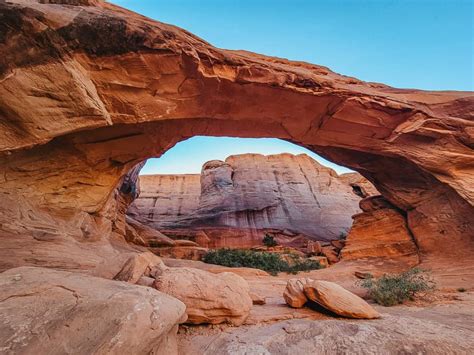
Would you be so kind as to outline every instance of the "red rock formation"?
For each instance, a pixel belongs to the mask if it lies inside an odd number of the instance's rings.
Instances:
[[[363,212],[355,215],[353,225],[347,237],[345,245],[341,252],[341,256],[343,260],[347,260],[367,258],[386,258],[395,259],[404,257],[412,260],[415,265],[418,261],[418,250],[416,245],[407,226],[407,221],[404,215],[385,199],[381,196],[373,196],[361,200],[360,205]]]
[[[381,84],[368,83],[334,73],[324,67],[244,52],[220,50],[179,28],[159,23],[106,2],[100,2],[95,6],[73,6],[15,0],[0,4],[0,195],[1,269],[26,264],[77,268],[108,276],[118,271],[124,249],[123,239],[112,227],[120,211],[114,205],[114,191],[127,171],[146,158],[160,155],[179,141],[197,135],[282,138],[304,146],[336,162],[360,172],[394,205],[407,213],[408,225],[422,252],[428,254],[472,255],[474,215],[472,128],[474,100],[472,92],[434,92],[395,89]]]
[[[282,154],[265,156],[258,154],[247,154],[228,157],[225,162],[213,161],[204,164],[201,175],[146,175],[140,177],[141,195],[130,208],[133,217],[158,230],[166,230],[166,235],[181,234],[199,240],[199,230],[209,237],[202,242],[207,247],[249,247],[262,244],[262,239],[266,232],[275,235],[284,242],[300,235],[319,240],[329,240],[338,238],[341,233],[347,234],[352,222],[351,215],[360,212],[358,205],[360,198],[354,191],[355,187],[375,190],[366,180],[356,174],[345,174],[340,177],[331,169],[321,165],[305,154],[298,155]],[[349,184],[347,175],[355,175]]]

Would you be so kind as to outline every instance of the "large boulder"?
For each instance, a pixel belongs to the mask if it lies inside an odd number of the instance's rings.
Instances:
[[[74,273],[34,267],[19,267],[0,274],[0,352],[19,354],[65,354],[69,353],[84,354],[177,354],[176,334],[179,323],[185,321],[185,306],[181,301],[150,288]]]
[[[307,303],[308,299],[304,292],[304,286],[308,283],[312,281],[311,279],[307,278],[300,278],[298,279],[290,279],[287,283],[286,288],[283,294],[284,299],[288,305],[294,308],[301,308]]]
[[[361,318],[368,319],[379,318],[380,314],[361,298],[357,296],[335,283],[326,281],[313,280],[305,284],[304,288],[304,292],[308,299],[315,302],[334,313],[344,317],[353,318]]]
[[[252,300],[249,294],[249,287],[247,282],[241,277],[233,273],[227,272],[215,274],[202,270],[185,267],[181,268],[170,268],[157,277],[154,286],[158,290],[173,296],[182,301],[186,306],[186,312],[188,316],[187,323],[198,324],[206,323],[215,324],[226,322],[235,325],[240,325],[245,321],[249,314],[252,304]]]

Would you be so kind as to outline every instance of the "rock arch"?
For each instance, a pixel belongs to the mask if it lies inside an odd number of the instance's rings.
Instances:
[[[197,135],[282,138],[303,146],[335,162],[354,169],[369,179],[388,200],[407,213],[409,226],[423,253],[470,252],[474,250],[473,130],[474,96],[471,92],[435,92],[396,89],[382,84],[365,82],[337,74],[324,67],[245,52],[218,49],[182,29],[156,22],[108,3],[91,2],[92,6],[71,6],[18,1],[0,4],[0,45],[2,56],[0,63],[0,191],[3,197],[0,213],[6,256],[10,255],[20,237],[61,244],[66,235],[77,243],[88,241],[103,242],[121,213],[114,205],[115,189],[128,171],[144,159],[161,154],[179,141]],[[41,263],[41,252],[20,254],[21,263]],[[64,261],[58,254],[53,260],[61,265]],[[3,269],[14,264],[6,261]]]

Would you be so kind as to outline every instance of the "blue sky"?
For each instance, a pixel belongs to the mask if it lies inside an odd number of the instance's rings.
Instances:
[[[111,0],[115,3],[160,21],[173,24],[191,31],[217,47],[232,49],[244,49],[269,55],[310,62],[327,66],[334,71],[368,81],[382,82],[395,87],[434,90],[474,90],[473,65],[473,0],[251,0]],[[163,162],[150,162],[144,171],[148,173],[163,173],[196,172],[194,165],[200,165],[209,158],[222,159],[222,154],[235,154],[244,148],[265,154],[272,154],[278,148],[297,153],[289,143],[267,140],[246,142],[242,139],[229,141],[212,138],[195,138],[179,144],[162,157]]]

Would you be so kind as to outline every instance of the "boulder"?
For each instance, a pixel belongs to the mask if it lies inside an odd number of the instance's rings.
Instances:
[[[294,308],[301,308],[307,303],[308,299],[304,292],[304,286],[313,280],[306,278],[300,278],[298,279],[290,279],[287,283],[286,288],[283,294],[284,299],[288,305]]]
[[[330,264],[333,264],[338,262],[339,260],[338,254],[334,247],[332,246],[323,246],[321,249],[321,253],[326,257]]]
[[[322,249],[321,248],[321,244],[317,241],[308,241],[307,246],[307,251],[306,249],[307,254],[317,255],[321,253]]]
[[[233,273],[227,272],[217,274],[213,274],[206,271],[187,267],[181,268],[170,268],[157,277],[154,286],[158,290],[177,298],[183,302],[186,306],[186,312],[188,316],[187,323],[198,324],[206,323],[215,324],[227,322],[233,325],[240,325],[245,321],[249,314],[252,304],[252,300],[249,294],[249,287],[247,282],[241,277]]]
[[[7,354],[167,354],[177,354],[176,336],[178,324],[186,320],[185,306],[181,301],[153,289],[81,274],[36,267],[21,267],[8,270],[0,275],[0,352]]]
[[[120,271],[114,278],[115,280],[124,281],[132,283],[136,283],[142,276],[149,276],[152,271],[153,270],[165,268],[165,266],[159,257],[149,252],[144,252],[130,257]]]
[[[266,300],[265,297],[263,297],[253,292],[250,292],[249,294],[252,300],[252,303],[255,305],[262,305],[266,304]]]
[[[371,306],[361,298],[348,291],[336,283],[325,281],[313,280],[304,284],[304,292],[308,299],[318,304],[334,313],[344,317],[353,318],[359,318],[368,319],[379,318],[380,314]]]

